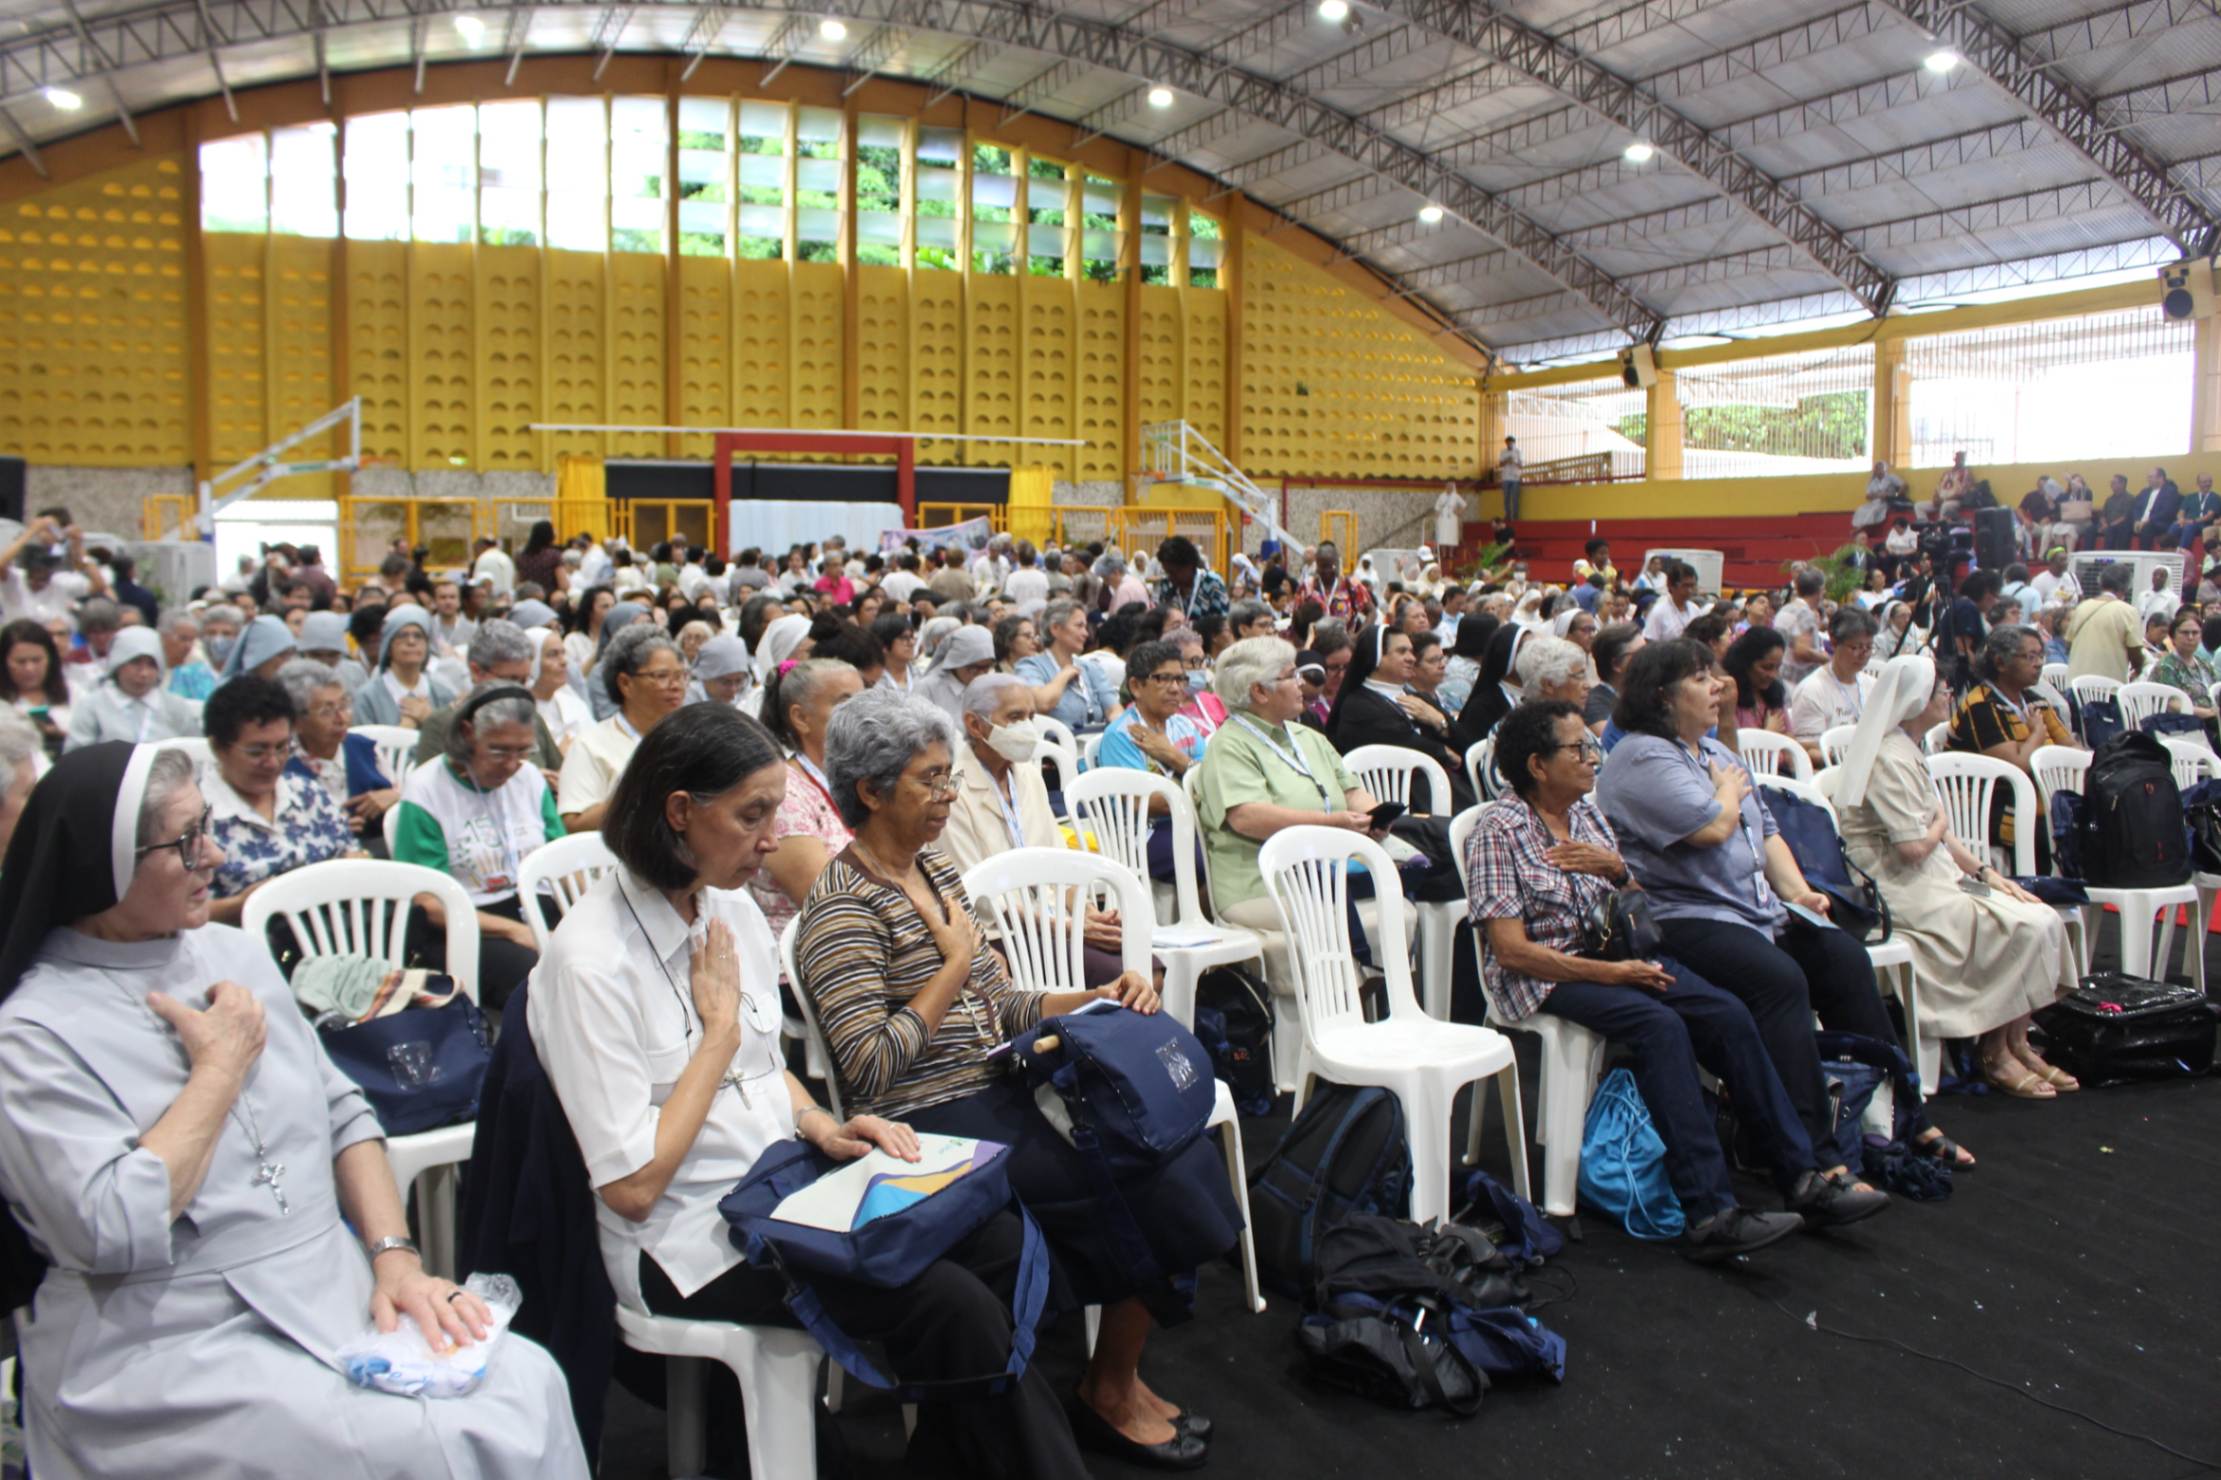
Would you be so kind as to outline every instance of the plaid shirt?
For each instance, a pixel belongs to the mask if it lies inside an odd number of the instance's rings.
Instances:
[[[1225,616],[1230,610],[1231,602],[1225,582],[1215,572],[1199,569],[1190,592],[1183,596],[1169,579],[1160,580],[1156,586],[1156,601],[1159,606],[1179,608],[1191,620],[1206,616]]]
[[[1510,796],[1490,806],[1468,842],[1469,916],[1487,941],[1485,922],[1496,919],[1520,919],[1532,943],[1569,953],[1579,951],[1585,923],[1614,887],[1605,879],[1565,871],[1544,857],[1559,842],[1539,815],[1523,800]],[[1537,1011],[1556,984],[1507,970],[1493,950],[1483,950],[1482,984],[1493,1012],[1504,1021],[1517,1022]],[[1585,796],[1570,808],[1571,839],[1617,851],[1616,838],[1598,807]]]

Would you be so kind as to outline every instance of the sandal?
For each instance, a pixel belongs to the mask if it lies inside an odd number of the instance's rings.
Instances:
[[[2037,1077],[2051,1085],[2058,1093],[2070,1093],[2078,1091],[2082,1087],[2077,1077],[2047,1062],[2029,1066]]]
[[[2035,1100],[2055,1099],[2057,1092],[2053,1086],[2014,1058],[2006,1058],[1983,1064],[1984,1076],[1988,1083],[2012,1097]]]
[[[1939,1131],[1936,1135],[1911,1143],[1915,1154],[1959,1170],[1970,1170],[1980,1164],[1975,1158],[1956,1142]]]

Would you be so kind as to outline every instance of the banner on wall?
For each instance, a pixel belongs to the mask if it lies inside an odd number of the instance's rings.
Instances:
[[[933,551],[952,546],[969,549],[984,545],[993,533],[991,519],[985,515],[963,521],[927,529],[888,529],[881,532],[879,539],[880,550],[883,554],[898,551],[914,538],[922,551]]]

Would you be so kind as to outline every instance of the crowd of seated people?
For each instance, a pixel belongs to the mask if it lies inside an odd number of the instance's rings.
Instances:
[[[764,1149],[798,1134],[836,1158],[912,1147],[920,1130],[989,1136],[1014,1146],[1013,1175],[1056,1251],[1058,1304],[1102,1306],[1101,1333],[1074,1400],[1032,1374],[988,1405],[928,1405],[915,1441],[990,1474],[1081,1474],[1081,1448],[1173,1469],[1208,1459],[1212,1424],[1141,1377],[1154,1332],[1191,1314],[1193,1271],[1230,1247],[1236,1219],[1215,1154],[1200,1151],[1127,1188],[1164,1277],[1137,1281],[1112,1253],[1086,1170],[998,1066],[1000,1046],[1042,1017],[1100,997],[1155,1011],[1153,974],[1126,970],[1118,915],[1087,912],[1084,989],[1059,996],[1023,988],[961,885],[966,870],[1018,847],[1086,847],[1053,798],[1046,749],[1067,728],[1108,768],[1164,777],[1181,796],[1155,800],[1148,873],[1173,880],[1171,808],[1191,808],[1210,913],[1266,934],[1265,976],[1285,996],[1294,975],[1259,851],[1284,829],[1325,825],[1411,851],[1382,827],[1348,754],[1385,745],[1439,765],[1455,812],[1482,806],[1466,859],[1488,1013],[1507,1026],[1552,1013],[1630,1048],[1697,1258],[1711,1261],[1884,1211],[1889,1197],[1817,1149],[1834,1141],[1814,1023],[1900,1046],[1915,1033],[1972,1040],[1980,1074],[2009,1096],[2052,1099],[2079,1087],[2042,1056],[2029,1019],[2073,980],[2060,919],[1990,864],[2015,821],[2002,807],[1984,837],[1959,837],[1925,777],[1925,737],[2028,770],[2037,746],[2076,743],[2041,669],[2155,677],[2209,721],[2221,588],[2144,604],[2116,566],[2083,591],[2061,557],[1959,580],[1949,603],[1924,555],[1861,569],[1850,591],[1809,568],[1775,591],[1707,593],[1679,559],[1625,579],[1599,536],[1562,586],[1522,560],[1451,582],[1430,555],[1412,580],[1344,564],[1338,549],[1265,547],[1219,570],[1185,537],[1134,550],[1013,540],[860,554],[837,542],[722,558],[677,539],[644,552],[539,526],[515,558],[496,542],[450,573],[401,548],[350,592],[309,551],[285,546],[166,611],[58,519],[41,515],[9,551],[0,600],[0,844],[28,852],[48,767],[68,791],[176,742],[206,741],[206,758],[146,794],[138,874],[168,890],[171,914],[236,926],[261,884],[332,858],[390,855],[454,878],[476,916],[482,1002],[525,1015],[595,1191],[599,1251],[620,1301],[644,1312],[779,1323],[781,1286],[737,1257],[714,1205]],[[1922,1022],[1893,1024],[1863,949],[1824,917],[1737,747],[1742,731],[1790,737],[1828,781],[1848,853],[1877,880],[1922,975]],[[829,1286],[819,1293],[911,1379],[990,1368],[1007,1356],[1015,1225],[994,1222],[900,1298]],[[535,946],[519,890],[536,849],[596,831],[618,861]],[[1604,963],[1581,954],[1582,927],[1606,893],[1633,884],[1649,895],[1666,940],[1656,960]],[[849,1119],[837,1123],[777,1051],[782,991],[812,1006]],[[1736,1188],[1697,1071],[1725,1081],[1784,1207],[1761,1212]],[[0,1135],[0,1182],[54,1263],[79,1257],[42,1211],[50,1190]],[[365,1236],[394,1221],[364,1193],[341,1098],[323,1159]],[[398,1301],[446,1291],[403,1259],[362,1276]],[[1968,1167],[1974,1157],[1912,1108],[1913,1154]],[[409,939],[414,964],[442,965],[444,916],[421,908]],[[79,847],[105,871],[109,835],[73,829],[39,847]],[[2187,497],[2163,512],[2196,541],[2211,523]],[[133,881],[75,903],[124,910]],[[46,1417],[70,1412],[67,1382],[39,1396]],[[785,981],[776,947],[791,929],[797,970]],[[0,1102],[38,1093],[0,1073]],[[24,973],[0,961],[0,995]]]

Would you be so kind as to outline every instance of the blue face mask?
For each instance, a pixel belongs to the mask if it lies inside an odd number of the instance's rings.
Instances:
[[[204,640],[204,646],[212,665],[220,669],[224,665],[237,641],[235,637],[208,636]]]
[[[1201,693],[1208,685],[1210,676],[1207,670],[1201,669],[1192,669],[1187,671],[1186,676],[1187,687],[1191,693]]]

